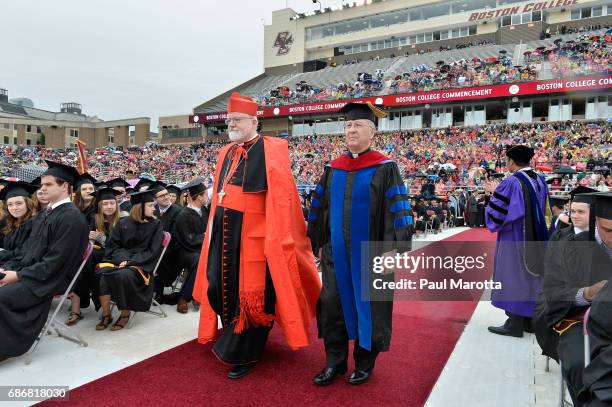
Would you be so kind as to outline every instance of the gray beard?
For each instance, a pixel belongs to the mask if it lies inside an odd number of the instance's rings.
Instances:
[[[229,131],[228,134],[230,140],[235,142],[240,141],[245,137],[240,131]]]

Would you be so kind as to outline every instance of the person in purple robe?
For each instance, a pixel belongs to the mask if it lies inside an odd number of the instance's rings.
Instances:
[[[522,337],[524,332],[533,332],[531,321],[535,306],[535,300],[541,289],[543,266],[543,256],[548,235],[547,218],[550,214],[547,183],[528,165],[535,154],[533,148],[523,145],[515,145],[506,147],[507,167],[513,174],[499,183],[493,181],[486,183],[485,190],[492,194],[485,211],[486,226],[492,232],[497,232],[497,241],[493,281],[500,283],[501,289],[492,291],[492,306],[503,309],[508,317],[503,325],[488,328],[490,332],[501,335]]]

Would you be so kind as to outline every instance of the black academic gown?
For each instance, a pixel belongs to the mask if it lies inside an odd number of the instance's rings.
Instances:
[[[589,240],[589,232],[583,232],[572,236],[566,241],[553,242],[558,249],[560,254],[549,259],[548,270],[545,274],[543,282],[543,290],[548,308],[545,318],[550,328],[564,319],[581,321],[587,306],[577,306],[575,298],[576,294],[580,288],[590,286],[600,281],[610,279],[612,275],[612,261],[608,255],[598,243]],[[583,386],[584,353],[583,348],[582,323],[578,323],[572,326],[559,336],[557,350],[561,362],[563,375],[567,383],[570,394],[575,403],[578,393]]]
[[[580,400],[597,405],[612,405],[612,280],[608,280],[606,285],[593,300],[587,324],[587,329],[590,340],[591,363],[584,369],[583,376],[583,388],[579,396]]]
[[[558,361],[557,349],[559,335],[552,330],[547,321],[548,307],[546,299],[546,291],[542,289],[536,300],[536,308],[535,306],[532,322],[536,338],[542,350],[542,354]],[[544,262],[544,267],[545,273],[557,273],[557,265],[555,261],[555,257],[561,255],[562,248],[556,242],[569,240],[574,234],[574,227],[563,227],[555,230],[550,237]]]
[[[129,213],[132,207],[131,202],[128,200],[126,200],[122,202],[121,203],[119,206],[120,211],[127,212]]]
[[[207,223],[208,217],[208,210],[205,206],[201,208],[201,214],[189,207],[184,207],[177,216],[171,233],[175,242],[175,254],[176,268],[187,270],[187,277],[181,289],[182,296],[190,300],[193,289],[194,282]]]
[[[5,235],[1,232],[0,232],[3,236],[3,249],[5,250],[0,251],[0,264],[8,261],[14,258],[21,258],[23,255],[22,251],[25,242],[29,237],[32,231],[33,222],[32,218],[30,218],[16,229],[12,230],[9,234]]]
[[[110,235],[109,229],[110,229],[109,223],[105,221],[104,224],[104,230],[105,239],[103,239],[104,243],[100,241],[93,241],[94,247],[90,258],[86,264],[84,269],[81,274],[74,287],[74,293],[78,295],[80,299],[80,308],[88,308],[92,299],[96,310],[100,309],[98,282],[95,273],[95,268],[98,263],[103,262],[105,242],[109,239]],[[96,231],[95,217],[94,215],[89,224],[89,231]]]
[[[361,283],[361,268],[356,265],[361,259],[361,241],[384,242],[382,246],[370,248],[368,262],[374,256],[396,249],[401,253],[410,249],[413,230],[413,223],[407,191],[395,162],[388,161],[373,166],[352,171],[347,171],[326,166],[322,177],[314,192],[309,217],[308,233],[316,254],[322,249],[321,269],[322,275],[322,288],[317,308],[318,335],[324,339],[328,367],[342,368],[346,366],[348,355],[348,340],[355,339],[354,356],[357,370],[372,370],[377,353],[389,350],[392,328],[393,292],[370,292],[370,298],[377,297],[375,301],[362,300],[359,288],[349,289]],[[364,265],[365,269],[370,270],[368,279],[370,289],[374,278],[380,278],[385,281],[393,281],[394,274],[374,274],[371,267]]]
[[[160,220],[152,219],[144,223],[136,223],[130,216],[121,219],[113,229],[109,239],[106,244],[103,262],[111,263],[118,267],[107,267],[100,269],[100,295],[110,294],[112,299],[120,310],[142,311],[148,311],[151,305],[154,292],[153,273],[157,262],[162,251],[163,229]],[[128,261],[126,267],[122,268],[117,266],[124,261]],[[143,276],[136,268],[140,268],[144,274]]]
[[[260,360],[271,328],[266,326],[248,327],[239,334],[234,333],[236,321],[239,314],[239,280],[240,246],[243,221],[243,212],[225,207],[219,203],[210,224],[210,240],[206,275],[209,283],[207,294],[209,303],[216,314],[220,315],[223,328],[222,333],[213,346],[213,351],[218,358],[227,364],[240,365]],[[228,184],[242,186],[243,192],[250,193],[265,193],[267,189],[267,179],[263,140],[259,138],[251,145],[244,146],[248,149],[248,158],[240,163]],[[264,312],[273,316],[275,309],[276,297],[269,271],[267,271],[264,295]],[[229,151],[222,164],[220,180],[224,179],[231,162],[232,151]],[[217,193],[221,190],[222,185],[219,181]]]
[[[0,262],[0,267],[9,270],[13,270],[19,267],[20,262],[26,254],[31,251],[36,247],[38,236],[44,223],[45,215],[44,210],[43,212],[35,215],[30,219],[31,225],[31,231],[27,239],[23,243],[22,250],[13,253],[12,257]]]
[[[79,266],[88,241],[88,228],[79,210],[71,203],[65,203],[55,208],[49,214],[43,213],[38,216],[43,216],[39,233],[33,237],[34,241],[15,269],[19,278],[19,282],[0,287],[0,356],[11,357],[21,355],[29,349],[45,324],[53,296],[64,292]]]
[[[164,231],[169,232],[172,237],[170,244],[157,272],[156,283],[159,289],[163,289],[163,287],[171,285],[176,279],[183,269],[180,266],[176,264],[177,246],[173,233],[175,230],[175,223],[178,216],[182,209],[179,205],[171,204],[171,205],[162,216],[157,208],[155,212],[155,215],[161,222]]]

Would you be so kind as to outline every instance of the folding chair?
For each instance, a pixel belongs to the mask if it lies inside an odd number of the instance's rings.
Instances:
[[[155,267],[153,271],[153,276],[156,276],[158,268],[166,252],[171,240],[171,236],[169,232],[163,232],[162,247],[162,252],[159,257]],[[155,310],[150,309],[144,312],[154,315],[158,317],[163,318],[167,317],[166,313],[158,302],[153,297],[151,308],[155,308]],[[128,323],[126,327],[131,328],[134,320],[137,313],[136,311],[130,311],[130,317]],[[113,303],[113,308],[115,305]]]
[[[583,326],[582,328],[584,340],[584,359],[585,361],[584,366],[586,367],[590,362],[590,340],[588,334],[587,327],[587,323],[590,311],[590,306],[586,311],[583,318]],[[562,407],[569,405],[565,400],[565,381],[564,381],[561,369],[561,363],[559,363],[560,367],[560,397],[559,406]],[[547,370],[548,372],[548,365]]]
[[[65,292],[60,296],[60,300],[51,317],[48,319],[33,345],[27,353],[25,363],[29,365],[31,363],[33,354],[36,350],[45,335],[53,328],[56,332],[58,336],[75,343],[79,344],[84,347],[86,347],[87,343],[76,331],[60,321],[56,321],[56,318],[64,302],[67,298],[73,287],[79,277],[93,250],[93,245],[90,240],[82,257],[82,261],[80,265]],[[69,331],[73,331],[74,336],[68,333]]]

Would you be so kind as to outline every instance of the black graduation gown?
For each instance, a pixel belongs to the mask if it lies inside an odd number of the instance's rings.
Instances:
[[[13,270],[19,267],[20,262],[28,251],[32,251],[36,247],[38,236],[40,233],[45,217],[44,210],[43,212],[35,215],[30,219],[31,225],[31,231],[27,239],[23,242],[22,249],[13,253],[11,257],[0,262],[0,267],[9,270]]]
[[[95,275],[95,266],[103,260],[104,254],[104,245],[99,242],[94,242],[94,248],[90,257],[86,265],[74,287],[74,293],[78,295],[80,299],[80,308],[88,308],[92,299],[96,310],[100,309],[98,282]],[[95,216],[91,219],[88,230],[93,231],[97,230],[95,223]],[[105,242],[109,239],[109,223],[105,221],[104,226],[106,239]]]
[[[370,295],[377,297],[378,301],[363,301],[353,293],[361,291],[355,288],[351,296],[348,290],[339,290],[339,284],[345,285],[352,278],[352,286],[360,281],[361,269],[355,266],[355,254],[360,252],[361,241],[384,242],[383,246],[370,249],[370,263],[372,257],[396,249],[401,253],[410,249],[413,230],[413,223],[407,191],[395,162],[388,162],[355,171],[344,171],[327,166],[314,192],[309,217],[308,233],[316,253],[322,248],[321,270],[322,274],[322,288],[317,308],[318,335],[324,339],[329,367],[336,367],[346,363],[346,351],[349,339],[355,339],[360,348],[368,349],[369,340],[372,352],[389,351],[392,328],[393,292],[373,294],[372,285],[373,278],[381,278],[385,281],[393,281],[394,274],[369,274]],[[366,321],[360,326],[355,321],[352,335],[346,319],[347,311],[356,317],[347,319]],[[344,355],[337,360],[330,361],[339,353]],[[367,237],[363,232],[365,224],[369,232]],[[344,282],[336,275],[345,275]],[[353,258],[349,264],[343,258]],[[364,320],[360,316],[370,314]],[[372,335],[365,335],[369,330]],[[364,332],[363,337],[357,332]]]
[[[3,249],[5,250],[0,251],[0,264],[16,257],[22,258],[23,254],[19,252],[23,249],[24,243],[29,237],[32,231],[33,222],[32,218],[30,218],[16,229],[15,229],[6,235],[0,232],[3,236]]]
[[[546,299],[546,292],[542,289],[536,300],[536,305],[532,320],[535,336],[542,350],[542,354],[558,361],[558,356],[557,349],[559,335],[552,330],[547,321],[548,306]],[[569,240],[574,234],[574,227],[564,227],[556,229],[550,237],[544,262],[544,266],[545,274],[550,273],[556,273],[558,268],[555,262],[555,257],[560,256],[562,246],[556,245],[555,242]]]
[[[0,219],[0,230],[4,229],[4,228],[6,225],[6,216]],[[2,233],[0,233],[0,248],[4,248],[4,234]]]
[[[132,207],[131,202],[128,200],[124,200],[119,206],[120,211],[128,212],[129,213]]]
[[[44,213],[39,233],[33,237],[35,241],[20,261],[16,270],[19,277],[19,282],[0,287],[0,356],[11,357],[21,355],[29,349],[45,324],[53,296],[64,292],[79,266],[88,241],[88,227],[78,209],[71,203],[65,203],[53,209],[49,215]]]
[[[171,285],[176,279],[183,269],[180,266],[176,264],[177,246],[173,233],[175,229],[175,223],[178,216],[182,209],[179,205],[171,204],[171,205],[162,216],[157,208],[155,214],[161,222],[164,231],[169,232],[172,237],[170,244],[157,272],[157,280],[156,285],[162,288]]]
[[[104,296],[108,292],[120,310],[142,311],[148,311],[151,305],[154,292],[153,273],[157,262],[162,251],[163,229],[160,220],[152,219],[147,222],[139,224],[133,221],[131,217],[125,217],[114,227],[110,237],[106,244],[103,262],[108,262],[117,266],[124,261],[128,262],[126,268],[119,268],[113,267],[103,268],[99,271],[100,279],[100,294]],[[134,269],[129,266],[139,266],[150,279],[149,284],[145,284],[144,278]]]
[[[234,333],[235,321],[239,314],[239,265],[241,234],[243,222],[243,212],[223,207],[222,204],[217,204],[210,230],[209,254],[206,273],[209,284],[207,295],[209,303],[217,315],[221,316],[223,331],[213,346],[213,351],[218,358],[228,364],[239,365],[257,361],[261,358],[271,327],[260,326],[246,328],[239,334]],[[242,186],[244,192],[261,193],[267,190],[267,179],[263,140],[259,137],[248,149],[248,159],[241,162],[229,184]],[[276,299],[274,289],[269,272],[267,272],[264,294],[264,310],[266,314],[274,314]],[[230,164],[231,150],[223,161],[219,179],[223,180]],[[219,182],[217,193],[221,190],[221,182]],[[224,247],[226,260],[224,266]]]
[[[590,340],[591,363],[583,370],[583,388],[578,398],[586,402],[593,402],[594,399],[607,405],[612,405],[612,280],[608,280],[608,282],[595,298],[592,303],[589,316],[587,323],[587,329]]]

